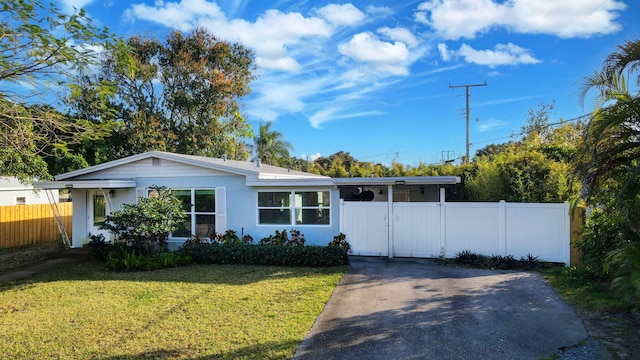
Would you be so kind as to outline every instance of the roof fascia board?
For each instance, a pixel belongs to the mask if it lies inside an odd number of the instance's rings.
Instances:
[[[119,166],[146,159],[154,157],[158,158],[201,167],[217,170],[239,175],[248,175],[253,174],[252,172],[226,166],[196,160],[174,155],[170,153],[154,151],[150,151],[105,163],[92,166],[88,168],[77,170],[55,176],[55,180],[64,180]]]
[[[57,189],[72,188],[81,189],[104,188],[135,188],[138,183],[134,180],[71,180],[69,181],[52,181],[38,182],[34,183],[34,187],[40,189]]]
[[[461,179],[457,176],[426,176],[422,177],[391,177],[369,178],[339,178],[333,179],[334,185],[398,185],[402,184],[411,185],[434,185],[455,184],[460,183]]]

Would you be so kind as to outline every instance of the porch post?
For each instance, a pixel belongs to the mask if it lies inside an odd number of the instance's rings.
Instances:
[[[394,239],[393,232],[393,192],[393,185],[389,184],[387,189],[388,195],[388,214],[387,219],[388,235],[387,233],[388,239],[388,258],[393,258]]]
[[[445,188],[441,187],[440,190],[439,204],[440,212],[440,230],[439,234],[440,240],[440,248],[441,246],[440,254],[442,257],[446,257],[446,224],[445,219],[446,209]]]

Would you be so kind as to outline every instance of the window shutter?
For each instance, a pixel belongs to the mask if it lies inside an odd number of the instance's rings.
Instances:
[[[215,225],[215,232],[219,234],[223,234],[227,230],[226,215],[226,187],[215,187],[215,210],[216,214]]]

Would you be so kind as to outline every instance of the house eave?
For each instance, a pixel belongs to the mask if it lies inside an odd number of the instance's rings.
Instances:
[[[337,178],[333,179],[333,183],[338,186],[341,185],[413,185],[438,185],[457,184],[461,182],[460,176],[418,176],[416,177],[395,177],[351,178]]]
[[[130,188],[135,188],[138,183],[134,180],[69,180],[67,181],[52,181],[38,182],[34,183],[34,187],[40,189],[107,189]]]
[[[333,182],[330,178],[324,179],[315,178],[311,179],[286,179],[279,178],[275,179],[255,179],[249,180],[248,178],[245,185],[252,187],[308,187],[310,186],[327,187],[333,186]]]

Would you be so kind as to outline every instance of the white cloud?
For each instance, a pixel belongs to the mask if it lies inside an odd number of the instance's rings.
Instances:
[[[61,2],[63,6],[64,11],[68,13],[70,13],[74,12],[74,9],[81,9],[85,8],[88,4],[92,3],[95,0],[62,0]]]
[[[340,53],[358,62],[372,64],[376,69],[396,75],[408,75],[408,69],[404,64],[409,58],[409,51],[404,43],[400,42],[396,42],[392,43],[379,40],[375,34],[368,32],[364,32],[354,35],[348,42],[340,44],[338,47]]]
[[[141,4],[133,4],[126,12],[126,16],[133,20],[140,19],[157,23],[170,28],[175,28],[185,31],[197,26],[208,28],[218,36],[229,41],[238,41],[256,51],[256,61],[262,68],[286,71],[299,71],[300,65],[296,59],[290,54],[289,47],[299,44],[312,37],[329,38],[335,30],[326,20],[316,17],[306,17],[296,12],[284,13],[276,9],[267,10],[252,23],[243,19],[228,19],[216,2],[205,0],[182,0],[178,2],[170,2],[158,1],[152,6]]]
[[[466,62],[475,64],[488,66],[492,68],[496,66],[505,65],[530,64],[540,63],[540,60],[536,59],[528,50],[511,43],[506,44],[496,44],[492,50],[477,50],[466,44],[462,44],[458,51],[448,50],[446,44],[439,44],[438,46],[441,56],[444,61],[448,61],[455,56],[463,57]]]
[[[347,109],[336,107],[322,110],[316,113],[309,118],[309,122],[313,128],[319,128],[322,123],[333,120],[355,118],[359,117],[376,116],[384,115],[383,112],[374,110],[372,111],[352,112],[348,112]]]
[[[306,160],[313,162],[314,161],[323,156],[318,152],[314,153],[316,154],[308,155],[304,154],[300,155],[300,158]]]
[[[450,60],[450,56],[447,45],[444,43],[439,43],[437,46],[437,48],[443,61],[448,61]]]
[[[394,28],[386,27],[382,27],[377,30],[377,32],[386,36],[390,39],[396,41],[400,41],[406,44],[410,48],[416,47],[419,43],[418,39],[407,29],[398,27]]]
[[[125,13],[125,17],[132,19],[140,19],[158,23],[171,28],[175,28],[186,31],[197,25],[200,20],[215,21],[225,22],[225,17],[218,5],[214,2],[210,2],[206,0],[182,0],[179,2],[170,2],[156,1],[153,6],[142,4],[133,4]]]
[[[475,129],[479,132],[485,132],[499,129],[506,128],[509,124],[506,122],[502,120],[496,119],[489,119],[488,121],[484,121],[480,120]]]
[[[391,8],[383,6],[376,6],[371,5],[367,6],[366,11],[368,14],[377,15],[390,15],[394,14],[394,12]]]
[[[562,38],[581,37],[588,37],[598,34],[608,34],[619,30],[621,25],[616,22],[619,12],[625,9],[626,5],[618,0],[512,0],[499,3],[493,0],[429,0],[420,4],[414,15],[416,21],[427,25],[434,29],[437,33],[446,39],[455,40],[461,38],[473,38],[494,28],[501,28],[518,33],[541,34],[551,34]]]
[[[333,4],[327,5],[315,11],[329,22],[335,25],[339,25],[350,26],[355,25],[361,22],[365,19],[365,14],[350,3],[341,5]]]

